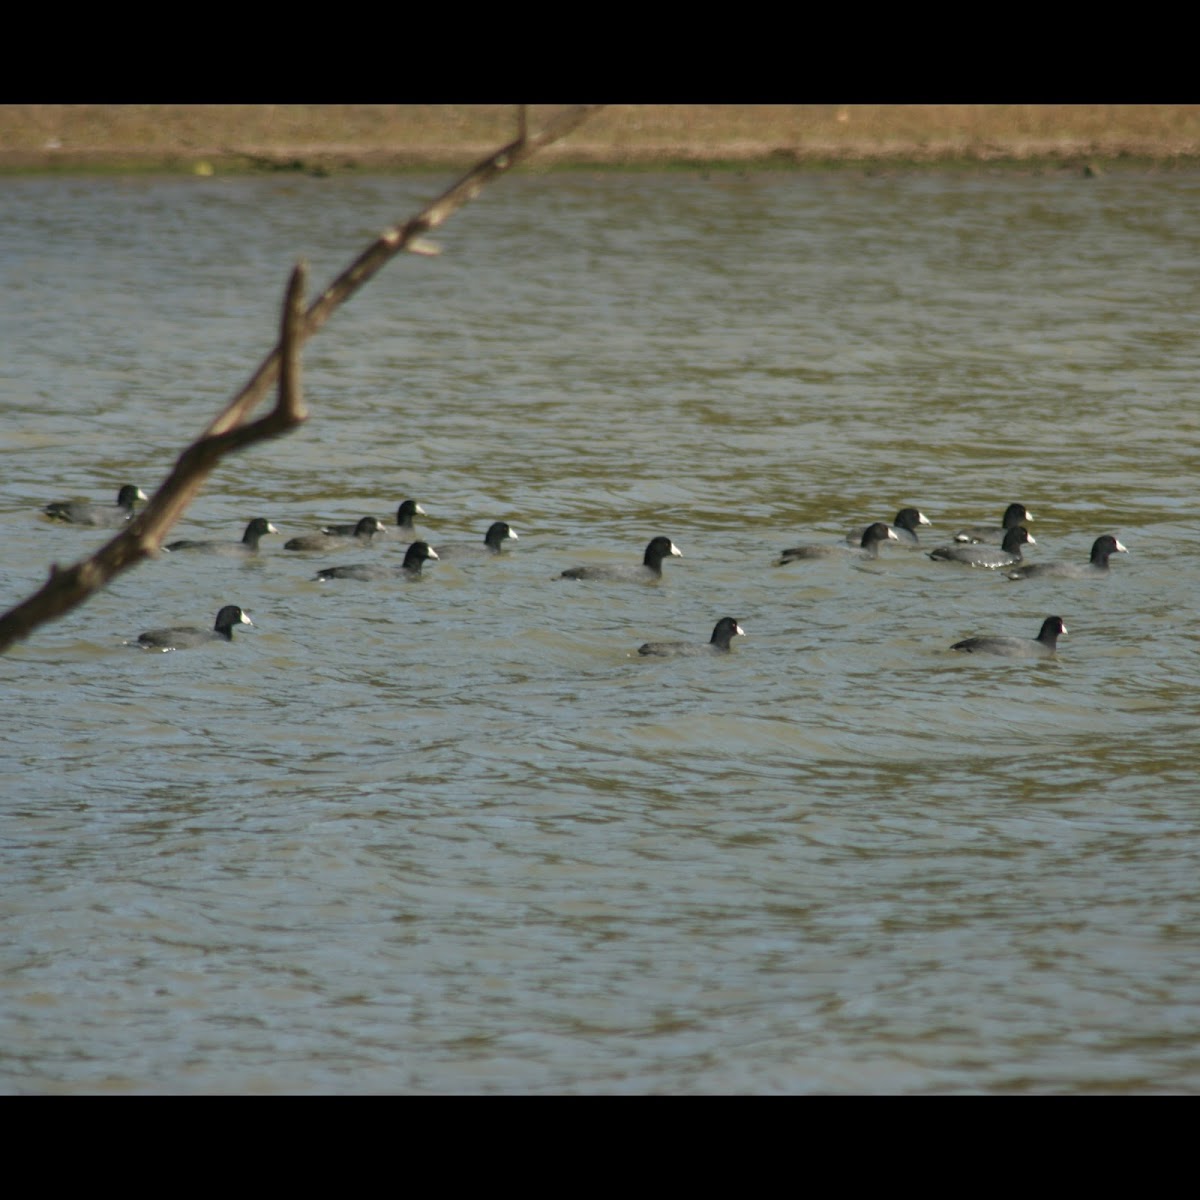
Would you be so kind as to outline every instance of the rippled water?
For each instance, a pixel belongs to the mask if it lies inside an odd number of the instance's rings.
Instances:
[[[255,563],[176,555],[143,566],[3,658],[0,1084],[7,1092],[789,1092],[1192,1091],[1200,1087],[1200,950],[1197,570],[1200,178],[1194,174],[863,174],[845,173],[532,173],[504,180],[444,228],[442,258],[396,261],[326,327],[304,354],[309,425],[222,465],[175,534],[235,539],[254,515],[280,526]],[[150,491],[273,341],[289,265],[303,255],[321,287],[386,224],[410,214],[447,180],[400,178],[7,179],[0,190],[1,605],[8,608],[107,535],[45,522],[41,505],[74,494],[107,501],[129,480]],[[1011,499],[1034,511],[1032,561],[1085,560],[1093,538],[1111,531],[1128,547],[1105,580],[1014,581],[886,547],[879,560],[772,565],[778,550],[920,506],[932,547],[966,522],[998,518]],[[430,563],[420,583],[314,582],[317,566],[398,556],[397,543],[325,557],[283,552],[285,538],[370,512],[389,520],[407,496],[421,501],[430,542],[472,539],[507,518],[521,537],[502,561]],[[123,644],[148,626],[210,621],[225,602],[252,613],[232,645],[156,655]],[[1070,628],[1054,662],[1017,663],[951,654],[949,644],[977,632],[1032,636],[1050,612]],[[634,562],[658,532],[681,547],[654,588],[556,580],[576,562]],[[725,613],[747,630],[728,657],[648,661],[635,648],[648,638],[704,639]]]

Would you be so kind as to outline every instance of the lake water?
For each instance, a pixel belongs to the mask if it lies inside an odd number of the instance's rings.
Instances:
[[[279,526],[254,562],[177,553],[143,565],[0,659],[4,725],[0,740],[0,1088],[9,1093],[873,1093],[1192,1092],[1200,1089],[1199,421],[1200,175],[1193,173],[842,172],[526,173],[503,179],[439,231],[443,256],[395,260],[309,343],[303,360],[309,424],[223,464],[172,535],[236,539],[253,516]],[[5,179],[0,186],[0,605],[6,610],[109,535],[46,521],[42,505],[72,495],[110,502],[123,482],[151,491],[272,346],[289,267],[306,257],[315,294],[385,226],[418,210],[451,176]],[[898,549],[776,568],[777,552],[919,506],[929,548],[1017,500],[1034,513],[1029,561],[1085,560],[1094,537],[1112,532],[1126,547],[1105,579],[1017,581]],[[314,581],[319,566],[399,559],[400,539],[323,556],[284,552],[286,538],[370,513],[387,520],[411,496],[430,544],[480,539],[491,520],[507,519],[520,536],[500,561],[428,563],[420,582]],[[1054,661],[1015,662],[954,654],[949,645],[974,633],[1033,635],[1049,613],[1069,627]],[[149,626],[210,622],[227,602],[251,613],[230,643],[161,655],[125,645]],[[656,587],[556,579],[576,563],[635,563],[657,533],[679,546]],[[705,639],[723,614],[745,628],[729,656],[650,660],[635,651],[647,639]]]

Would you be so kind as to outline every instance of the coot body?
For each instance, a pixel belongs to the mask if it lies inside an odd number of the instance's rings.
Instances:
[[[853,548],[839,543],[830,545],[812,544],[794,547],[783,551],[776,565],[781,566],[790,562],[843,556],[848,553],[854,553]],[[897,535],[884,522],[876,522],[863,529],[859,542],[860,558],[877,559],[879,543],[886,541],[898,541]]]
[[[1020,659],[1047,658],[1055,656],[1057,639],[1069,631],[1059,616],[1050,616],[1045,619],[1035,640],[1010,636],[980,636],[969,638],[953,644],[952,650],[968,653],[979,653]]]
[[[327,551],[342,548],[350,543],[369,544],[376,534],[386,530],[384,523],[375,517],[365,516],[352,526],[338,526],[326,528],[348,528],[352,531],[347,535],[324,532],[296,537],[288,540],[283,547],[285,551]]]
[[[730,617],[723,617],[716,623],[710,641],[706,643],[694,643],[675,641],[648,642],[639,647],[638,654],[644,656],[671,657],[690,656],[729,652],[731,639],[736,636],[744,636],[744,632],[737,621]]]
[[[1007,574],[1010,579],[1057,577],[1072,578],[1102,577],[1109,573],[1109,559],[1112,553],[1128,553],[1127,548],[1111,535],[1101,535],[1093,544],[1089,562],[1085,564],[1067,563],[1060,562],[1027,564]]]
[[[929,557],[936,561],[947,561],[961,563],[974,567],[993,569],[1019,564],[1023,559],[1022,545],[1037,543],[1023,526],[1016,526],[1008,531],[1000,548],[980,543],[957,543],[953,545],[940,547],[930,552]]]
[[[125,485],[119,490],[116,505],[102,505],[84,501],[63,501],[47,504],[42,511],[54,520],[92,527],[116,528],[126,523],[133,515],[136,502],[148,500],[145,492],[133,485]]]
[[[395,524],[388,534],[413,540],[416,536],[413,520],[415,515],[426,515],[425,511],[415,500],[407,499],[398,506]],[[332,536],[347,537],[354,536],[359,523],[330,525],[323,527],[321,532]]]
[[[357,564],[323,569],[317,573],[316,580],[340,579],[372,580],[385,579],[416,579],[422,577],[422,567],[425,561],[439,558],[437,552],[424,541],[415,541],[407,547],[402,565],[398,567],[384,564]]]
[[[161,628],[147,631],[140,634],[137,640],[139,645],[163,651],[195,647],[213,642],[232,641],[232,631],[235,624],[254,624],[239,606],[228,605],[219,609],[213,629],[189,626]]]
[[[559,577],[580,580],[595,580],[637,582],[656,582],[662,578],[662,563],[666,556],[682,556],[681,552],[670,539],[664,536],[657,536],[647,545],[642,564],[635,566],[598,564],[574,567],[563,571]]]
[[[267,534],[276,534],[280,531],[265,518],[256,518],[249,522],[240,541],[233,543],[222,542],[211,540],[197,540],[181,539],[167,544],[164,548],[170,552],[192,551],[196,552],[237,555],[252,555],[258,552],[260,539]]]

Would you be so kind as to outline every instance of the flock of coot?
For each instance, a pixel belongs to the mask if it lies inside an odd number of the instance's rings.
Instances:
[[[356,522],[323,526],[318,533],[289,539],[283,547],[286,552],[328,552],[369,545],[377,535],[412,539],[401,564],[359,563],[318,570],[316,580],[418,579],[425,561],[502,554],[504,543],[519,536],[505,521],[492,522],[481,542],[445,544],[436,550],[415,534],[414,517],[426,511],[410,498],[399,505],[394,526],[388,527],[376,517],[365,516]],[[1088,563],[1025,563],[1022,547],[1036,543],[1024,525],[1033,518],[1023,504],[1010,503],[999,526],[977,525],[959,529],[952,543],[926,551],[930,559],[1003,572],[1012,580],[1044,577],[1085,578],[1108,573],[1110,555],[1127,550],[1114,536],[1105,534],[1095,539]],[[922,549],[917,530],[931,524],[918,509],[901,508],[892,523],[876,522],[848,534],[844,543],[802,545],[781,551],[776,566],[857,554],[864,559],[878,559],[880,545],[891,541],[910,549]],[[652,583],[662,579],[664,559],[682,554],[669,537],[657,536],[647,545],[641,563],[585,565],[563,569],[560,579]],[[952,644],[953,651],[1019,658],[1045,658],[1054,656],[1058,638],[1068,632],[1060,616],[1046,616],[1035,639],[993,635],[971,637]],[[140,488],[127,484],[120,489],[115,506],[65,500],[46,505],[42,511],[52,519],[90,527],[118,528],[133,516],[137,502],[148,499]],[[231,641],[235,624],[253,624],[238,605],[222,606],[212,628],[173,627],[143,631],[136,644],[159,650],[183,649],[216,641]],[[732,638],[745,633],[736,619],[726,616],[717,621],[708,643],[648,642],[637,648],[641,656],[662,657],[729,652]],[[246,556],[257,554],[261,537],[280,532],[267,519],[257,518],[249,522],[240,542],[180,539],[165,545],[166,552],[196,552]]]

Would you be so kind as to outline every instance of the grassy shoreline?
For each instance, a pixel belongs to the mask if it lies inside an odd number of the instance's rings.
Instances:
[[[1200,105],[611,105],[597,112],[577,131],[539,156],[542,167],[759,166],[763,167],[1010,166],[1092,169],[1120,165],[1161,168],[1200,166]],[[511,105],[0,105],[0,171],[25,173],[162,171],[199,174],[281,170],[317,173],[465,167],[515,136],[515,108]],[[555,106],[530,106],[532,128]]]

